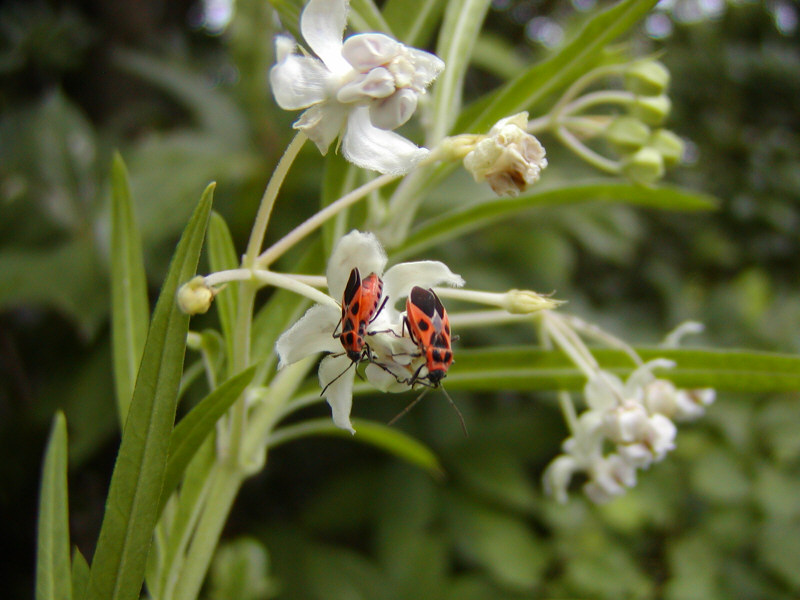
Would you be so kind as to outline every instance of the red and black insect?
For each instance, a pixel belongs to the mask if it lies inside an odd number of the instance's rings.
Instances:
[[[403,320],[402,333],[408,331],[410,339],[415,343],[424,362],[417,369],[411,378],[406,381],[410,386],[419,383],[429,388],[440,388],[458,415],[465,435],[468,435],[463,416],[453,401],[441,385],[441,381],[445,378],[448,370],[453,362],[452,341],[450,326],[446,310],[438,297],[433,290],[414,286],[406,301],[406,314]],[[392,424],[405,414],[419,402],[429,389],[425,390],[388,424]],[[423,367],[428,371],[424,376],[420,377]]]
[[[333,337],[340,339],[346,355],[351,361],[350,365],[323,388],[321,395],[324,395],[328,387],[337,380],[349,369],[365,358],[371,359],[369,347],[365,340],[368,326],[381,313],[389,297],[382,298],[383,282],[377,274],[372,273],[362,280],[358,268],[354,267],[351,272],[343,294],[342,305],[342,316],[333,333]]]
[[[348,357],[355,363],[361,361],[369,351],[365,340],[368,325],[377,318],[387,302],[388,297],[382,299],[383,283],[377,274],[373,273],[362,280],[358,268],[353,268],[343,294],[341,319],[332,336],[339,338]],[[340,327],[341,331],[336,333]]]
[[[411,290],[406,303],[406,315],[403,322],[403,331],[408,330],[410,338],[417,346],[421,354],[425,359],[425,363],[419,367],[408,383],[412,385],[425,379],[434,387],[438,387],[453,362],[453,354],[451,346],[451,333],[448,316],[444,307],[440,300],[433,290],[416,286]],[[419,375],[423,367],[427,367],[427,374],[421,379]]]

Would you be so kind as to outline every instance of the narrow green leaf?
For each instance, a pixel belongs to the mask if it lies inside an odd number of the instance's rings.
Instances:
[[[595,66],[601,58],[604,47],[626,32],[648,13],[659,0],[624,0],[604,11],[599,12],[586,23],[574,39],[548,58],[538,63],[496,91],[491,93],[489,102],[484,100],[474,108],[466,109],[453,129],[455,133],[467,132],[478,133],[486,131],[499,119],[531,108],[547,96],[562,89]]]
[[[428,142],[433,144],[441,140],[450,129],[460,110],[462,99],[463,80],[471,59],[474,43],[478,36],[490,4],[490,0],[450,0],[446,9],[436,51],[438,55],[446,63],[446,68],[435,84],[433,116],[431,120],[433,127]]]
[[[372,0],[352,0],[350,5],[351,11],[349,18],[355,28],[361,31],[368,31],[383,32],[396,38],[390,26],[384,18],[381,12],[376,6]]]
[[[353,435],[346,431],[335,426],[329,418],[321,418],[283,427],[273,432],[267,444],[272,448],[289,441],[312,435],[331,435],[369,444],[381,449],[425,470],[437,477],[443,474],[442,468],[435,454],[425,445],[397,429],[371,421],[352,419],[352,423],[357,433]]]
[[[172,432],[168,460],[165,473],[161,499],[162,508],[171,494],[176,488],[187,466],[206,439],[214,431],[217,422],[241,395],[249,384],[256,370],[256,364],[225,382],[203,399],[179,422]]]
[[[388,0],[384,5],[383,14],[387,22],[391,27],[397,39],[408,45],[416,47],[422,47],[426,46],[445,9],[445,3],[440,0]]]
[[[207,235],[207,249],[210,267],[212,272],[238,268],[237,255],[229,229],[223,217],[216,212],[212,212]],[[231,366],[233,359],[233,336],[235,318],[238,302],[238,287],[235,283],[227,286],[219,292],[215,299],[223,337],[225,341],[227,364]]]
[[[137,228],[126,166],[120,154],[115,152],[112,164],[111,177],[112,198],[111,209],[111,275],[112,349],[114,361],[114,377],[120,423],[124,426],[148,331],[149,311],[145,270],[143,261],[141,239]]]
[[[72,595],[75,600],[82,600],[85,596],[88,585],[90,572],[90,568],[85,558],[76,546],[73,551],[72,564]]]
[[[676,368],[660,370],[659,376],[672,381],[678,386],[686,388],[712,387],[720,391],[755,392],[788,392],[800,390],[800,356],[742,350],[635,348],[642,359],[666,358],[675,361]],[[543,350],[521,346],[483,350],[456,350],[456,361],[445,382],[448,389],[487,391],[501,389],[526,390],[581,390],[586,382],[585,376],[558,350]],[[601,367],[626,378],[634,368],[630,359],[624,352],[606,349],[592,349],[593,354]]]
[[[87,596],[88,600],[134,600],[139,598],[152,534],[157,520],[160,499],[175,414],[189,321],[189,317],[180,312],[175,301],[176,289],[195,274],[211,208],[214,184],[210,184],[204,193],[178,245],[155,309],[112,478],[99,538],[93,559]]]
[[[719,202],[711,196],[670,186],[648,187],[622,182],[601,182],[541,189],[516,197],[493,198],[457,208],[424,223],[413,231],[401,247],[392,254],[393,258],[414,254],[450,239],[467,234],[497,221],[536,207],[554,206],[586,202],[612,202],[675,211],[694,211],[715,209]]]
[[[66,419],[60,411],[55,417],[45,455],[41,481],[38,522],[38,534],[36,580],[36,600],[71,600],[72,594],[70,555],[67,473],[67,440]]]

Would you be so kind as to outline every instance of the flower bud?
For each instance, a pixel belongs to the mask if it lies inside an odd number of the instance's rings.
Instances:
[[[622,173],[634,182],[647,185],[652,184],[659,180],[663,177],[665,169],[663,160],[661,155],[656,149],[649,147],[644,147],[639,150],[625,159],[622,165]]]
[[[540,311],[553,309],[564,303],[563,301],[555,300],[532,291],[512,289],[507,292],[505,302],[503,308],[513,314],[528,314]]]
[[[716,395],[715,390],[711,388],[703,388],[701,389],[679,390],[676,395],[676,409],[674,417],[676,421],[688,421],[696,419],[703,415],[705,411],[705,407],[714,402]]]
[[[650,417],[645,435],[645,442],[648,446],[653,454],[654,461],[657,462],[663,459],[667,453],[675,448],[675,437],[677,432],[677,428],[671,420],[665,416],[658,413]]]
[[[640,119],[646,124],[652,126],[658,126],[666,119],[671,109],[671,102],[668,96],[664,95],[658,96],[640,96],[636,98],[631,107],[632,115]]]
[[[632,92],[639,95],[658,95],[665,92],[669,84],[670,78],[670,74],[668,70],[661,62],[650,59],[646,59],[633,62],[625,72],[625,84],[627,89]]]
[[[493,126],[486,137],[476,144],[474,149],[464,157],[463,165],[473,176],[476,182],[487,181],[496,194],[514,196],[538,180],[541,172],[547,165],[544,149],[538,139],[526,131],[528,115],[525,111],[516,115],[501,120]]]
[[[671,131],[664,129],[659,129],[654,131],[647,145],[657,150],[661,155],[666,167],[674,166],[680,162],[683,156],[685,146],[683,140],[677,135]]]
[[[208,311],[216,293],[213,289],[206,285],[204,276],[197,276],[180,287],[177,294],[177,302],[181,311],[188,315],[202,314]]]
[[[672,382],[662,379],[656,379],[644,387],[644,403],[648,411],[652,414],[658,413],[670,418],[674,416],[677,409],[676,400],[677,390]]]
[[[603,432],[614,444],[625,444],[637,442],[643,439],[648,427],[648,415],[644,406],[634,401],[625,401],[624,403],[604,415]]]
[[[607,457],[600,459],[592,466],[590,480],[584,485],[583,489],[589,499],[596,504],[603,504],[625,493],[626,487],[633,487],[636,483],[636,469],[617,454],[612,454]]]
[[[559,503],[564,504],[568,501],[567,489],[574,473],[578,470],[578,465],[573,457],[566,455],[561,455],[552,461],[545,471],[543,477],[544,488],[546,493],[554,496]]]
[[[649,141],[651,133],[649,127],[636,118],[624,116],[613,120],[606,129],[603,134],[606,140],[619,152],[625,154],[634,152],[643,146]]]

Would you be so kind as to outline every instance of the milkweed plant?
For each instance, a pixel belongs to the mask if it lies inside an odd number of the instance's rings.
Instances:
[[[358,418],[360,397],[408,392],[409,403],[447,393],[457,420],[460,390],[499,391],[508,383],[555,391],[568,435],[541,474],[541,487],[556,505],[578,495],[600,505],[624,494],[680,444],[681,429],[704,415],[729,369],[716,351],[682,351],[682,338],[702,330],[700,323],[682,323],[657,346],[642,350],[572,312],[569,299],[551,290],[530,290],[521,266],[516,289],[477,290],[465,276],[470,248],[448,264],[425,257],[437,244],[484,227],[535,204],[600,198],[628,200],[661,208],[710,208],[708,197],[660,184],[667,169],[680,165],[685,142],[663,125],[670,113],[669,72],[656,56],[636,56],[616,43],[654,6],[656,0],[624,0],[593,16],[560,50],[468,104],[462,93],[472,50],[490,3],[486,0],[449,1],[434,50],[416,49],[420,29],[404,27],[400,39],[370,1],[309,0],[296,20],[281,12],[299,36],[278,35],[268,80],[276,105],[294,115],[294,136],[271,174],[240,260],[223,218],[211,212],[214,184],[208,187],[183,234],[150,319],[134,210],[121,157],[113,164],[112,265],[114,370],[122,437],[97,545],[91,562],[70,553],[66,499],[66,422],[57,417],[46,457],[42,483],[37,580],[37,598],[139,598],[187,600],[199,597],[215,557],[223,530],[242,483],[266,468],[271,447],[308,436],[337,433],[423,463],[431,452],[396,425]],[[281,187],[301,151],[312,149],[326,162],[320,210],[265,247],[274,206],[289,202]],[[458,340],[458,333],[511,323],[530,330],[526,347],[470,348]],[[176,420],[185,351],[201,357],[198,368],[209,390],[206,397]],[[557,186],[548,184],[548,171],[571,154],[606,180]],[[220,331],[192,331],[190,316],[218,310]],[[448,199],[448,211],[432,218],[420,210],[435,188]],[[309,419],[301,409],[327,401],[331,417]],[[467,173],[469,191],[447,194],[450,180]],[[204,239],[212,272],[195,274]],[[305,253],[294,270],[283,267],[300,247]],[[466,415],[464,434],[482,427]]]

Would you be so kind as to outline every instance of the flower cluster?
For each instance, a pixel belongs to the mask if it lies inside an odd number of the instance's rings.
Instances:
[[[377,33],[356,34],[343,41],[342,35],[346,25],[348,8],[346,0],[311,0],[302,13],[300,25],[304,39],[317,58],[303,54],[295,54],[296,46],[291,38],[279,37],[276,43],[277,64],[270,71],[270,81],[274,96],[280,107],[287,110],[306,109],[293,127],[304,132],[317,146],[324,156],[333,141],[342,133],[342,150],[346,159],[360,167],[385,173],[406,173],[429,153],[393,131],[407,122],[416,110],[419,98],[443,69],[445,64],[437,57],[427,52],[409,47],[383,34]]]
[[[342,298],[351,270],[356,267],[361,273],[378,275],[383,280],[383,297],[389,300],[369,325],[367,332],[370,364],[365,368],[365,377],[372,385],[383,391],[398,392],[408,390],[413,375],[420,367],[421,358],[416,346],[407,336],[403,336],[403,315],[396,307],[397,301],[408,296],[413,286],[428,288],[439,285],[463,286],[464,280],[439,261],[422,261],[397,264],[385,271],[387,257],[380,243],[373,234],[354,230],[340,239],[331,254],[326,273],[329,293],[337,302]],[[321,352],[327,353],[320,363],[318,374],[323,393],[331,407],[334,423],[339,427],[354,433],[350,418],[355,369],[343,349],[341,342],[334,336],[341,319],[341,311],[332,303],[312,306],[300,320],[280,336],[275,346],[282,367],[308,356]]]
[[[635,485],[637,469],[645,469],[655,462],[661,461],[675,446],[676,427],[672,420],[687,420],[696,418],[703,414],[705,406],[714,401],[714,390],[679,390],[669,381],[655,378],[653,369],[673,367],[673,362],[663,359],[657,359],[642,365],[632,373],[624,383],[613,374],[600,369],[585,385],[584,395],[588,409],[580,415],[574,424],[572,434],[563,444],[563,453],[554,459],[544,473],[545,488],[561,502],[566,502],[569,483],[576,472],[584,472],[589,478],[583,488],[587,496],[596,503],[607,502]],[[606,447],[613,447],[612,451],[606,453]]]

